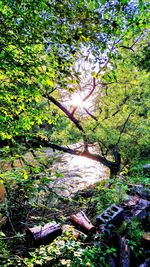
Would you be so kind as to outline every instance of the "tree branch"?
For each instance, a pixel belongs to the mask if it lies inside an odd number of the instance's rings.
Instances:
[[[96,87],[96,80],[97,79],[93,78],[93,85],[91,91],[81,100],[84,102],[92,95]],[[73,115],[78,108],[78,106],[75,106],[73,109],[71,114]]]
[[[107,160],[106,158],[97,154],[92,153],[87,150],[88,151],[82,151],[78,149],[73,149],[66,147],[65,147],[58,145],[52,143],[47,140],[41,138],[41,137],[37,137],[33,139],[31,139],[27,141],[28,145],[37,148],[35,147],[43,146],[50,147],[55,150],[62,151],[69,154],[79,156],[88,158],[101,163],[105,165],[106,166],[111,169],[111,168],[115,167],[118,162],[115,162]]]
[[[117,140],[116,146],[119,144],[121,137],[125,129],[131,115],[133,111],[131,112],[130,112],[127,118],[124,123],[119,135],[118,142]]]
[[[119,46],[122,48],[127,49],[132,51],[133,53],[134,51],[131,45],[131,47],[130,47],[122,45]]]
[[[125,97],[119,105],[119,108],[111,115],[114,116],[119,112],[121,111],[121,107],[126,103],[129,98],[129,95],[126,95]]]
[[[83,108],[90,117],[92,117],[95,121],[99,121],[98,120],[94,115],[89,112],[87,108],[83,107]]]
[[[93,78],[93,85],[91,90],[88,94],[88,95],[83,98],[83,102],[87,100],[93,93],[96,87],[96,80],[97,79]]]
[[[42,95],[45,97],[54,104],[61,110],[65,113],[68,118],[73,122],[80,131],[84,133],[84,130],[79,121],[79,120],[76,119],[71,112],[70,112],[58,101],[53,97],[49,95]]]

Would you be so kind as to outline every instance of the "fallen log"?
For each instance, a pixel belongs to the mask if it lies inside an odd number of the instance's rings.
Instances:
[[[85,213],[81,211],[82,212],[80,212],[76,214],[71,215],[69,218],[72,223],[79,228],[85,233],[87,233],[93,231],[95,228],[87,217]]]
[[[26,238],[27,246],[31,248],[32,247],[38,247],[40,245],[45,245],[50,243],[58,236],[62,234],[62,230],[60,224],[56,224],[48,223],[43,226],[36,226],[32,228],[28,228],[26,232]]]

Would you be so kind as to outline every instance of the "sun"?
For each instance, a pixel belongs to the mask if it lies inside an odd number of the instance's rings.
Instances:
[[[80,95],[78,94],[74,94],[71,99],[71,103],[73,106],[82,107],[84,106],[84,103]]]

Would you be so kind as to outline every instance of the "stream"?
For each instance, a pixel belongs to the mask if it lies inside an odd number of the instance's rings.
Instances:
[[[43,159],[52,160],[53,163],[51,167],[47,170],[48,174],[51,178],[51,187],[59,194],[63,196],[68,197],[72,195],[79,190],[82,190],[91,187],[103,179],[107,179],[109,176],[109,172],[108,168],[97,162],[90,159],[79,156],[76,156],[61,152],[55,152],[50,148],[43,148],[35,152],[37,159],[35,159],[31,153],[27,153],[24,157],[28,163],[32,164],[36,167],[38,163],[38,159],[43,162]],[[5,162],[4,164],[1,160],[0,164],[0,168],[7,171],[11,170],[10,162]],[[2,184],[0,184],[0,200],[4,199],[5,194],[5,190]],[[17,159],[14,164],[16,168],[22,168],[20,163]],[[41,178],[46,173],[41,173]],[[74,148],[75,145],[70,147]]]
[[[107,179],[109,176],[109,169],[100,163],[84,157],[71,155],[70,154],[57,152],[56,158],[52,168],[52,174],[53,180],[52,184],[53,188],[55,187],[58,193],[64,196],[70,196],[79,190],[82,190],[90,187],[101,181],[103,179]],[[46,157],[50,157],[52,154],[52,150],[48,148],[46,148],[42,150],[46,156]],[[55,173],[57,173],[59,177],[60,178],[55,178]]]

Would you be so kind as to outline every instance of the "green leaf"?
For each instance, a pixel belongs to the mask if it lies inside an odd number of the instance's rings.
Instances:
[[[100,0],[101,4],[103,4],[103,6],[106,2],[106,0]]]

